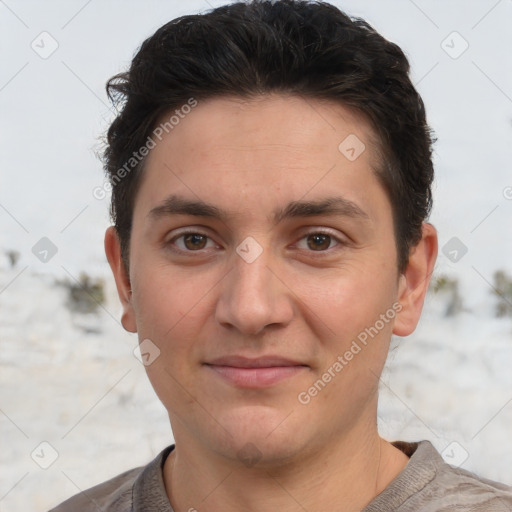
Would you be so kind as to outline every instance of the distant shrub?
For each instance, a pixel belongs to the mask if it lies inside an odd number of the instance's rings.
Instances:
[[[71,311],[82,313],[92,313],[96,311],[98,307],[102,305],[105,301],[104,282],[102,279],[97,279],[93,280],[84,272],[80,273],[79,282],[66,281],[62,283],[68,290],[68,301],[67,305]]]
[[[440,275],[431,282],[430,289],[436,294],[442,294],[448,297],[447,306],[445,312],[445,316],[454,316],[463,310],[463,302],[459,292],[459,284],[457,279],[449,277],[445,275]]]
[[[9,260],[9,261],[11,268],[16,266],[17,263],[20,257],[20,253],[16,250],[8,250],[5,252]]]
[[[499,270],[494,273],[493,278],[494,280],[492,294],[497,297],[497,302],[495,310],[496,317],[512,316],[512,278],[503,271]]]

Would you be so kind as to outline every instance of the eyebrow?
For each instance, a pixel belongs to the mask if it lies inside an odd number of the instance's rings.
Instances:
[[[292,201],[283,208],[278,209],[273,212],[270,218],[276,225],[286,219],[308,217],[323,215],[337,215],[369,221],[370,216],[354,202],[342,197],[328,197],[320,200],[304,201]],[[234,213],[220,208],[212,204],[199,200],[191,200],[178,195],[171,195],[149,212],[148,217],[155,219],[172,215],[185,215],[210,218],[226,222]]]

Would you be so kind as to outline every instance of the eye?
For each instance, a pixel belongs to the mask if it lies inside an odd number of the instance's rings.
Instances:
[[[174,250],[174,245],[177,246],[178,250],[184,252],[197,252],[208,248],[212,246],[216,246],[210,238],[206,234],[195,231],[190,231],[186,232],[183,232],[169,240],[166,244]],[[210,246],[208,246],[208,242],[210,242]]]
[[[311,232],[305,235],[301,239],[301,243],[304,239],[306,245],[299,243],[298,246],[301,249],[308,249],[314,252],[325,252],[328,250],[333,248],[332,243],[335,242],[334,248],[344,243],[330,232],[317,231],[315,232]]]

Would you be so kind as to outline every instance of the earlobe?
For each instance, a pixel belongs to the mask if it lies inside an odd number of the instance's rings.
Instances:
[[[122,305],[123,311],[121,319],[122,325],[127,331],[135,333],[137,329],[132,302],[132,294],[130,280],[122,258],[119,238],[115,226],[111,226],[106,230],[104,244],[106,256],[115,279],[117,291]]]
[[[419,321],[431,277],[437,257],[438,249],[437,233],[435,227],[429,223],[424,223],[422,227],[422,238],[418,244],[410,250],[409,262],[404,272],[400,277],[398,289],[398,300],[402,307],[395,320],[393,334],[400,336],[408,336],[414,331]]]

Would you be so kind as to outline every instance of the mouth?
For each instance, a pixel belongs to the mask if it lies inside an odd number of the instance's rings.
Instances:
[[[240,356],[229,356],[216,359],[204,365],[219,377],[237,387],[250,388],[259,388],[270,387],[284,380],[292,377],[308,369],[309,366],[299,362],[276,356],[268,356],[252,359]]]

